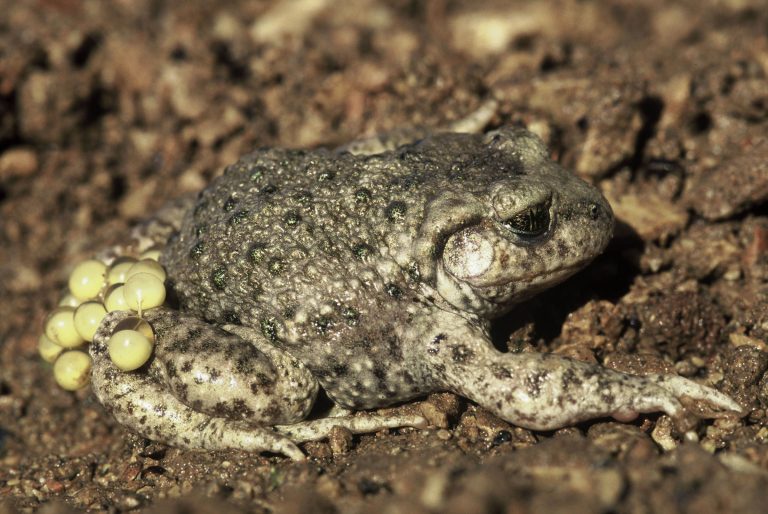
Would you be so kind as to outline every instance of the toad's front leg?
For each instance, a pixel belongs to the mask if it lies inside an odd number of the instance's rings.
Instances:
[[[433,328],[420,336],[420,347],[430,373],[437,384],[469,398],[506,420],[522,427],[538,430],[550,430],[593,418],[612,416],[619,420],[629,421],[641,413],[662,411],[679,421],[684,418],[685,410],[680,400],[684,398],[708,403],[720,413],[741,413],[741,407],[725,394],[682,377],[671,375],[636,376],[619,372],[588,363],[550,354],[526,353],[519,354],[501,353],[493,348],[483,331],[462,319],[445,313],[441,326],[452,330]]]

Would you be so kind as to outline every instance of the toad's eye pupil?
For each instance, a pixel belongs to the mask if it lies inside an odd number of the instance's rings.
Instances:
[[[549,228],[550,223],[549,202],[543,202],[521,212],[503,221],[502,224],[518,236],[525,238],[530,238],[537,237],[545,233]]]

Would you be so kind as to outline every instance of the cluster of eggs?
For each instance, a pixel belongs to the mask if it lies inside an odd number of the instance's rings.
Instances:
[[[166,276],[165,270],[157,261],[160,251],[153,249],[142,254],[139,259],[128,257],[119,257],[109,266],[98,260],[87,260],[77,265],[69,276],[68,285],[69,291],[61,300],[58,307],[47,317],[43,333],[39,339],[38,349],[42,359],[53,364],[54,378],[63,389],[75,390],[88,385],[92,360],[85,347],[92,341],[102,321],[109,311],[135,311],[137,315],[126,318],[115,327],[107,344],[110,358],[117,368],[123,371],[132,371],[141,367],[150,359],[154,344],[154,334],[150,325],[142,317],[142,312],[163,305],[166,295],[164,283]]]

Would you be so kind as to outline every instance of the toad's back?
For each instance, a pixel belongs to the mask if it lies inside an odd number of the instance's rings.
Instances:
[[[481,142],[480,136],[452,134],[438,136],[418,145],[402,147],[397,151],[366,157],[322,151],[265,150],[252,153],[230,167],[200,195],[195,207],[186,214],[180,234],[170,240],[163,258],[183,310],[194,312],[209,320],[256,326],[269,317],[279,321],[301,314],[311,318],[333,303],[355,303],[357,287],[373,287],[383,291],[390,282],[404,290],[406,276],[418,277],[416,268],[405,275],[389,264],[404,261],[396,250],[416,238],[428,199],[451,188],[464,191],[481,188],[518,168],[511,162],[504,162]]]

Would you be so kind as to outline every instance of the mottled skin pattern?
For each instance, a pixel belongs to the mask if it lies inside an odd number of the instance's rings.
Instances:
[[[119,373],[106,357],[104,341],[123,313],[108,316],[95,340],[93,383],[97,396],[124,423],[149,438],[191,448],[235,448],[276,451],[301,459],[301,452],[290,442],[324,437],[335,424],[357,431],[424,423],[420,416],[347,416],[299,423],[311,409],[319,384],[339,407],[355,410],[381,407],[435,391],[450,390],[467,397],[512,423],[534,429],[550,429],[606,414],[629,420],[639,412],[662,410],[673,416],[683,415],[681,396],[704,400],[723,410],[740,410],[732,400],[714,390],[675,376],[636,377],[552,355],[499,353],[489,341],[489,320],[509,310],[512,305],[570,276],[602,251],[612,235],[613,215],[601,193],[552,162],[540,140],[527,131],[504,129],[483,135],[446,133],[373,155],[326,151],[260,150],[242,158],[198,196],[194,203],[171,210],[157,239],[167,244],[162,256],[176,310],[165,308],[146,313],[158,336],[153,361],[135,373]]]

